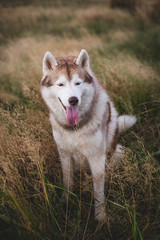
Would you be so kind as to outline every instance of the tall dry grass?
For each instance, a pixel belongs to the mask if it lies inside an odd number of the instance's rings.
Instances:
[[[152,21],[148,18],[149,24],[143,19],[121,10],[113,10],[106,7],[74,8],[44,8],[31,6],[12,9],[2,9],[1,34],[0,78],[1,82],[0,97],[0,118],[1,122],[0,129],[0,195],[1,199],[0,212],[1,233],[2,239],[102,239],[159,239],[159,158],[160,154],[159,149],[160,132],[159,117],[159,96],[160,84],[159,73],[157,69],[159,65],[158,58],[154,64],[151,60],[153,56],[149,55],[142,57],[137,56],[136,47],[142,49],[142,55],[146,47],[146,37],[142,39],[143,47],[138,41],[136,46],[127,45],[134,40],[136,35],[143,26],[146,34],[146,25],[150,38],[150,30],[148,26],[152,26]],[[82,48],[86,48],[90,55],[91,66],[96,75],[113,100],[120,114],[125,113],[137,114],[138,122],[134,128],[123,135],[120,140],[125,147],[126,153],[121,167],[114,171],[106,164],[106,206],[108,219],[106,223],[97,224],[94,220],[93,212],[94,206],[91,174],[88,170],[83,173],[79,170],[74,179],[75,185],[74,192],[69,194],[69,201],[67,206],[62,197],[63,190],[61,166],[56,146],[52,137],[51,127],[48,120],[48,111],[40,95],[39,87],[42,71],[42,59],[45,51],[49,50],[56,56],[78,55]]]

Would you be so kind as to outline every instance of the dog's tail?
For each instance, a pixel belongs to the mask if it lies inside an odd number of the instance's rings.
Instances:
[[[122,115],[118,117],[118,121],[119,133],[121,133],[125,131],[131,127],[136,123],[137,119],[135,116],[127,115]]]

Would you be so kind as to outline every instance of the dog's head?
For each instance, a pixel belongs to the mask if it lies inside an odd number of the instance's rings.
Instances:
[[[90,69],[89,62],[89,58],[88,54],[86,50],[81,50],[81,51],[78,57],[56,58],[49,52],[45,53],[43,61],[43,77],[41,81],[41,90],[42,96],[49,108],[54,114],[58,120],[64,124],[65,124],[67,120],[68,125],[76,125],[79,120],[88,110],[93,99],[94,92],[93,81],[93,75]]]

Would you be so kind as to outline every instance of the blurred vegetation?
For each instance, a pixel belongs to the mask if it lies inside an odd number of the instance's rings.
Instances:
[[[160,193],[159,189],[160,159],[160,151],[159,147],[160,137],[160,74],[160,32],[157,1],[145,1],[145,5],[131,11],[121,8],[110,8],[110,1],[91,1],[86,2],[82,1],[54,1],[6,1],[1,0],[0,29],[0,79],[1,83],[0,94],[0,229],[0,238],[4,240],[13,239],[44,239],[48,240],[57,239],[112,239],[116,240],[135,239],[156,240],[160,239],[159,229],[160,223]],[[139,120],[134,128],[121,136],[120,141],[125,147],[126,155],[123,160],[123,165],[118,169],[114,171],[106,166],[106,205],[108,221],[104,223],[98,223],[94,221],[94,207],[91,176],[88,171],[75,173],[75,185],[74,192],[69,194],[68,206],[64,202],[62,196],[63,190],[61,166],[56,146],[53,140],[51,128],[48,118],[48,111],[40,95],[39,84],[42,72],[42,59],[45,51],[49,50],[56,56],[78,55],[82,48],[86,48],[90,55],[91,67],[99,80],[111,97],[120,114],[135,114]]]
[[[44,0],[46,1],[40,0],[13,0],[15,1],[7,0],[1,0],[1,5],[5,7],[9,7],[26,6],[33,5],[38,6],[42,6],[46,7],[51,6],[62,6],[78,4],[81,5],[96,4],[100,4],[109,3],[109,0],[87,0],[87,2],[84,0]]]
[[[160,47],[160,28],[159,26],[155,26],[154,28],[151,27],[146,29],[142,31],[138,31],[137,34],[135,34],[134,38],[127,42],[121,45],[121,49],[125,50],[125,49],[132,53],[136,55],[136,57],[143,61],[147,61],[151,64],[158,64],[158,68],[159,67],[160,59],[160,53],[159,55]]]

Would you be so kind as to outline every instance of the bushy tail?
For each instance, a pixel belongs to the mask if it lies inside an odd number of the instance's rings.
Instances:
[[[118,121],[119,133],[121,133],[125,131],[131,127],[136,123],[137,119],[135,116],[126,115],[122,115],[118,117]]]

